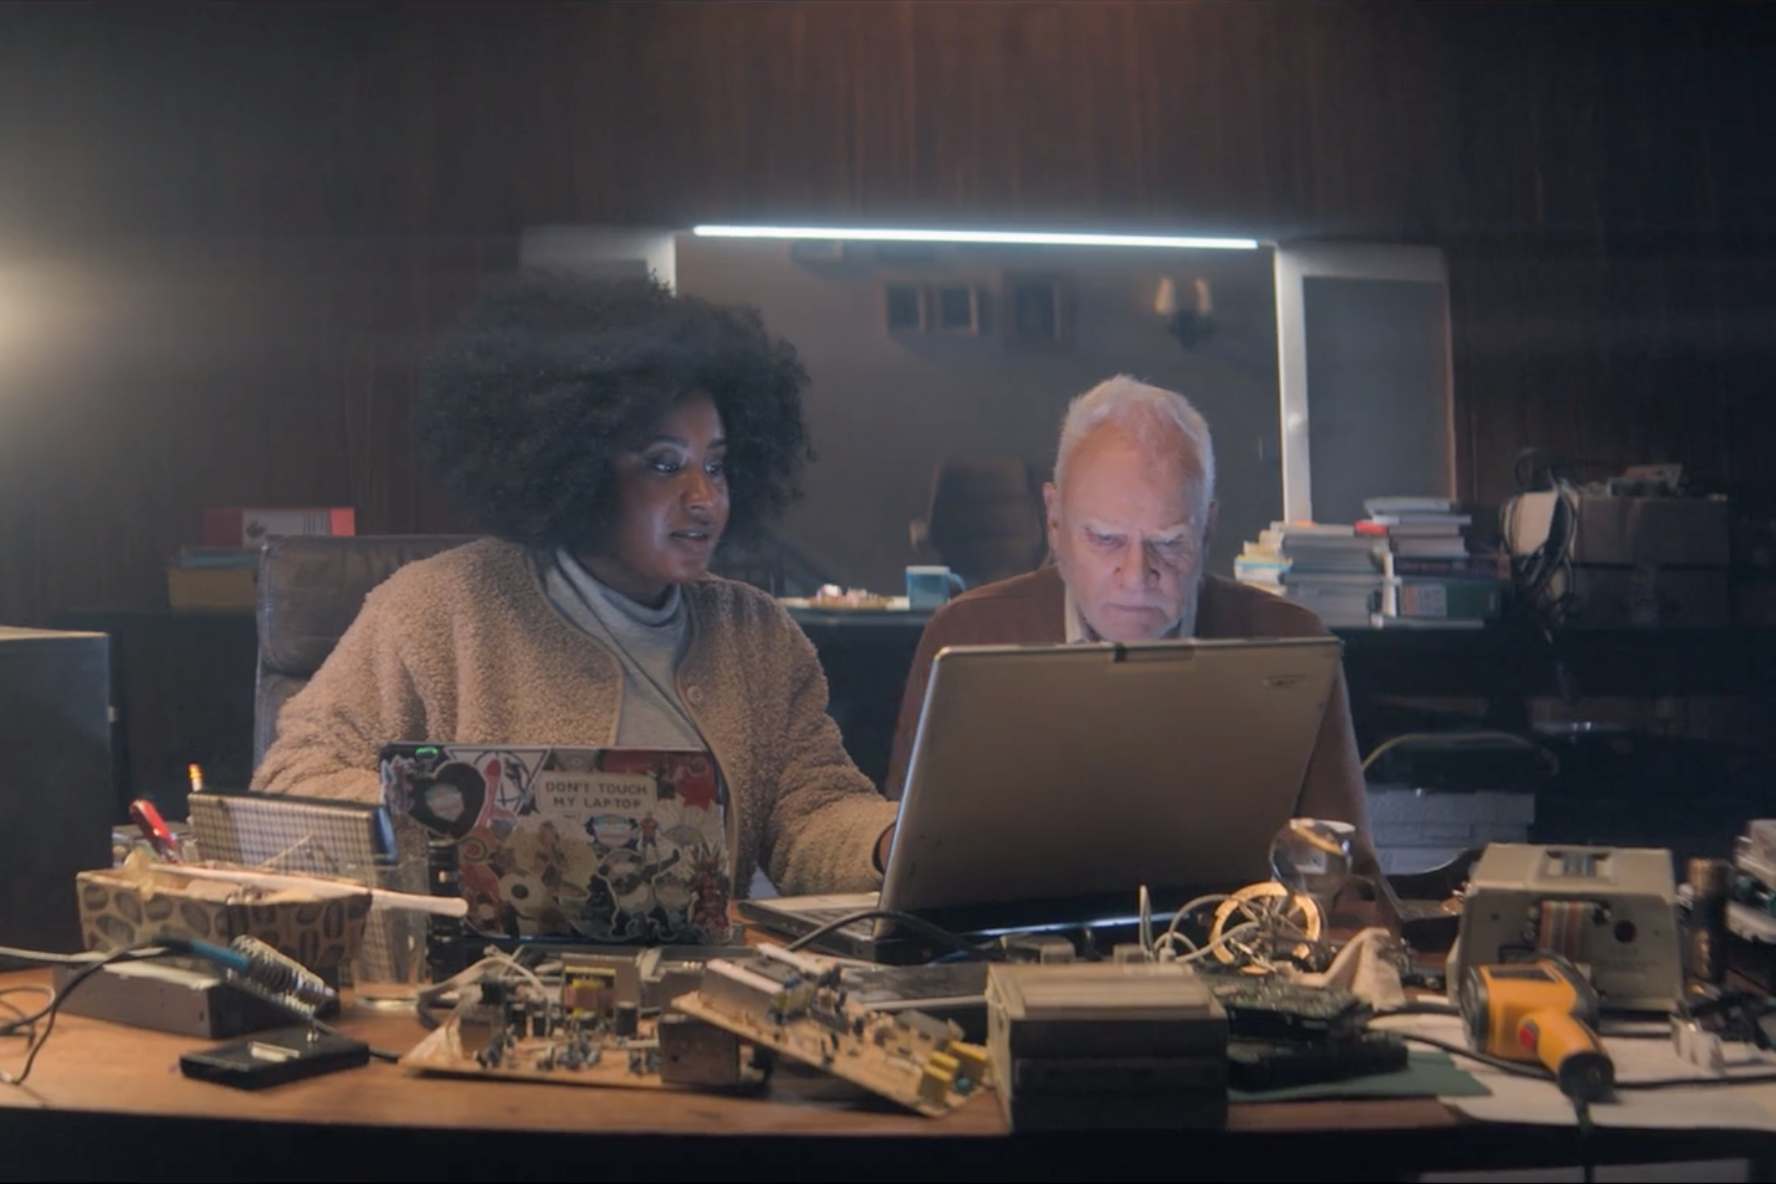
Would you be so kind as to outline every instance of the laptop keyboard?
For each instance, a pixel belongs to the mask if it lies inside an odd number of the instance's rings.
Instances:
[[[814,927],[824,926],[853,915],[860,910],[850,908],[834,907],[812,907],[796,910],[794,915],[809,922]],[[844,928],[849,931],[873,932],[874,919],[866,919],[853,922]]]
[[[875,894],[858,894],[847,900],[848,893],[796,898],[773,898],[741,902],[740,911],[742,917],[751,924],[781,933],[802,934],[875,907],[878,902]],[[873,918],[853,922],[836,931],[854,940],[871,941],[874,935]]]

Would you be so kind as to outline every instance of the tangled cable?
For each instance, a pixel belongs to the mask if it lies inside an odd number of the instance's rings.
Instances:
[[[1311,895],[1292,891],[1277,881],[1261,881],[1227,894],[1206,894],[1186,902],[1173,914],[1167,928],[1156,938],[1152,937],[1151,898],[1145,885],[1139,891],[1142,946],[1154,961],[1194,963],[1209,957],[1224,965],[1251,974],[1278,973],[1286,968],[1316,970],[1329,961],[1330,950],[1325,938],[1325,911]],[[1215,914],[1207,924],[1207,940],[1200,945],[1181,929],[1194,914],[1213,905]]]

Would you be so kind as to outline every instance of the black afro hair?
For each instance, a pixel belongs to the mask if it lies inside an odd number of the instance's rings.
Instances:
[[[643,446],[676,398],[695,390],[710,394],[721,416],[726,437],[731,537],[750,538],[798,497],[801,466],[813,457],[801,411],[807,377],[790,343],[768,335],[757,312],[676,294],[652,278],[594,279],[527,272],[489,292],[428,362],[416,408],[416,431],[421,457],[477,527],[532,549],[596,546],[605,537],[616,512],[615,456]]]

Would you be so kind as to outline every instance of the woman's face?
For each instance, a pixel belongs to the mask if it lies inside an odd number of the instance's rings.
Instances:
[[[680,398],[657,425],[652,439],[638,451],[619,454],[615,466],[619,510],[612,533],[598,553],[579,556],[589,572],[608,587],[640,603],[656,606],[663,602],[669,585],[688,583],[704,573],[729,519],[729,495],[725,466],[726,446],[721,418],[709,394],[694,391]]]

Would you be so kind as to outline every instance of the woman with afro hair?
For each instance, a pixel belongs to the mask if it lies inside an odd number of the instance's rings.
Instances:
[[[752,533],[791,503],[809,447],[800,398],[807,379],[790,345],[767,334],[757,314],[675,294],[652,279],[592,280],[530,275],[487,297],[429,363],[415,412],[422,459],[489,537],[403,567],[373,591],[321,670],[281,711],[277,737],[253,778],[257,791],[379,801],[378,751],[394,739],[472,744],[705,749],[714,755],[722,780],[732,890],[743,894],[758,868],[785,894],[875,890],[897,810],[849,760],[827,706],[827,683],[811,643],[769,594],[707,571],[724,535]]]

